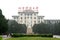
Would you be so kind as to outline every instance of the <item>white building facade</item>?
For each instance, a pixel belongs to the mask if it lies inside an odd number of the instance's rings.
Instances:
[[[29,30],[29,27],[31,32],[29,33],[32,33],[31,29],[32,31],[31,27],[32,28],[34,24],[38,24],[42,22],[44,22],[44,18],[43,20],[44,16],[38,16],[39,11],[38,13],[38,7],[33,8],[35,7],[31,8],[33,7],[28,7],[24,8],[23,6],[22,10],[20,7],[18,13],[20,15],[16,16],[11,16],[15,19],[13,20],[16,20],[18,24],[26,24],[26,25]]]
[[[44,22],[44,18],[43,20],[44,16],[38,16],[39,11],[38,13],[37,9],[38,10],[37,6],[34,11],[33,9],[32,11],[31,7],[27,7],[29,8],[24,10],[20,11],[22,10],[18,11],[18,14],[20,15],[16,16],[11,16],[15,19],[13,20],[16,20],[18,24],[26,24],[27,28],[28,26],[33,27],[34,24],[38,24],[42,22]]]

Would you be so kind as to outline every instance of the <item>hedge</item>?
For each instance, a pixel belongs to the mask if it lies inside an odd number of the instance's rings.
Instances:
[[[15,37],[53,37],[53,35],[51,34],[33,34],[29,35],[25,34],[14,34],[10,36]]]

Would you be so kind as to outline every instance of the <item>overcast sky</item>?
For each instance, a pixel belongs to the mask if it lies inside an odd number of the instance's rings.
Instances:
[[[34,7],[38,6],[39,8],[39,14],[37,15],[45,16],[44,19],[60,19],[60,0],[0,0],[0,10],[1,8],[4,16],[5,14],[6,19],[12,19],[13,14],[14,15],[18,15],[18,7],[26,7],[26,6],[30,7]]]

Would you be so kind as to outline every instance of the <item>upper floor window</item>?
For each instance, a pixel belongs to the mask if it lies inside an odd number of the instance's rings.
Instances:
[[[29,14],[26,15],[29,16]]]
[[[36,14],[33,15],[36,16]]]
[[[26,14],[25,15],[26,17]]]
[[[26,17],[25,18],[26,20]]]
[[[32,14],[29,15],[32,16]]]
[[[34,21],[34,24],[36,24],[36,21]]]
[[[38,19],[40,19],[39,17]]]
[[[36,19],[36,17],[33,18]]]
[[[21,18],[22,20],[22,17]]]
[[[21,16],[23,15],[22,13]]]
[[[30,17],[31,19],[33,18],[31,17]]]
[[[30,18],[28,17],[27,17],[28,19]]]

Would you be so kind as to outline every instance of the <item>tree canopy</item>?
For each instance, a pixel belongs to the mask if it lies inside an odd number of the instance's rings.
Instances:
[[[6,20],[4,15],[2,14],[2,10],[0,8],[0,32],[1,34],[7,32],[8,28],[7,20]]]
[[[8,23],[8,32],[11,33],[26,33],[27,28],[25,24],[19,24],[14,20],[9,20]]]
[[[53,25],[51,24],[39,23],[41,24],[35,24],[33,27],[33,31],[34,33],[43,34],[52,34],[53,32]]]

